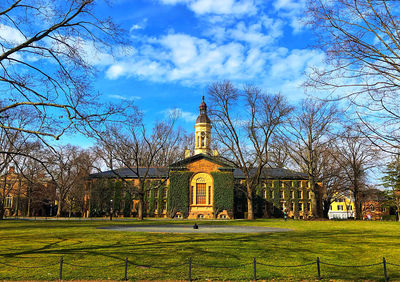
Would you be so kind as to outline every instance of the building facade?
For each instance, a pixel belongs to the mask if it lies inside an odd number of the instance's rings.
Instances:
[[[147,216],[198,219],[214,219],[247,218],[247,206],[246,195],[242,192],[245,182],[244,174],[240,169],[236,168],[219,156],[217,151],[211,151],[212,138],[211,133],[212,125],[207,113],[207,106],[203,98],[199,110],[199,115],[195,124],[195,147],[193,156],[186,150],[184,159],[172,164],[167,168],[139,168],[139,174],[147,175],[148,187],[145,194],[145,211]],[[260,217],[280,217],[285,213],[292,218],[304,219],[314,217],[312,203],[313,193],[309,188],[307,174],[281,168],[265,168],[262,172],[260,183],[254,196],[255,200],[255,216]],[[133,187],[138,184],[138,176],[126,167],[113,171],[108,171],[90,175],[85,198],[86,208],[85,216],[96,216],[95,207],[101,205],[100,201],[95,202],[94,198],[98,198],[109,190],[106,186],[115,187],[119,182],[121,187],[113,191],[113,195],[118,194],[118,206],[115,200],[111,201],[108,209],[118,216],[134,216],[137,211],[137,200],[132,195],[126,196],[127,191],[123,192],[125,185],[118,180],[123,176],[125,182],[130,180]],[[105,191],[97,190],[101,182]],[[323,199],[317,199],[321,204]]]

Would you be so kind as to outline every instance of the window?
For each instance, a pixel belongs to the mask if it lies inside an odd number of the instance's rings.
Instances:
[[[266,196],[266,190],[264,189],[262,189],[262,196],[265,200]]]
[[[307,203],[307,210],[310,211],[311,209],[311,203]]]
[[[375,207],[372,205],[370,205],[370,209],[373,213],[375,211]]]
[[[156,188],[154,192],[154,197],[157,198],[158,198],[158,194],[159,194],[158,188]]]
[[[352,205],[348,205],[347,208],[347,210],[351,211],[352,209]]]
[[[158,202],[156,199],[154,202],[154,210],[156,210],[157,212],[158,208]]]
[[[303,203],[299,203],[299,211],[303,211]]]
[[[167,188],[164,188],[163,191],[163,197],[166,198],[167,196]],[[192,186],[192,188],[193,188],[193,187]]]
[[[199,204],[206,204],[206,184],[204,183],[197,183],[196,186],[196,203]]]
[[[302,191],[298,191],[298,198],[301,199],[303,198],[303,194]]]
[[[291,199],[294,199],[294,192],[295,191],[291,190],[290,195]]]
[[[167,208],[167,204],[165,200],[162,202],[162,210],[166,210]]]
[[[294,203],[290,203],[290,210],[293,211],[294,209]]]
[[[146,193],[146,197],[149,198],[150,196],[150,190],[147,190]]]
[[[337,208],[338,210],[342,211],[343,209],[343,205],[338,205]]]
[[[274,197],[274,195],[273,190],[270,190],[270,199],[273,199]]]
[[[202,214],[200,214],[196,217],[199,219],[203,219],[204,217],[204,215]]]
[[[13,197],[11,196],[7,196],[5,199],[5,204],[4,208],[12,208],[13,201]]]
[[[309,190],[307,193],[307,198],[310,199],[311,198],[311,194]]]
[[[208,186],[208,204],[211,204],[211,186]]]
[[[280,190],[280,198],[283,199],[284,198],[284,194],[283,190]]]

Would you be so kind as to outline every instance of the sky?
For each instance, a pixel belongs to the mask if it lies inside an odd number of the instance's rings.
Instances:
[[[308,68],[312,66],[322,66],[325,55],[320,51],[312,48],[313,42],[312,32],[305,24],[305,0],[114,0],[110,6],[100,1],[96,11],[101,16],[109,16],[129,33],[129,47],[113,58],[105,53],[94,61],[99,70],[94,87],[102,93],[104,100],[133,100],[143,112],[148,122],[162,120],[171,109],[177,109],[182,113],[178,124],[189,131],[193,129],[202,95],[207,95],[207,86],[215,81],[230,80],[238,87],[247,84],[252,84],[261,88],[266,92],[273,93],[279,92],[288,98],[289,102],[295,102],[304,97],[304,91],[301,86]]]

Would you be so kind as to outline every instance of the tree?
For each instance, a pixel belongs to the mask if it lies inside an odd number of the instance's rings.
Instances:
[[[330,104],[326,102],[315,101],[310,99],[305,99],[287,124],[284,131],[282,131],[282,139],[288,154],[301,170],[308,175],[309,188],[311,189],[312,213],[321,218],[323,209],[318,199],[322,199],[321,190],[318,184],[320,154],[325,150],[326,146],[332,139],[329,133],[337,119],[338,110],[335,104]]]
[[[337,160],[339,152],[335,151],[334,141],[325,148],[321,148],[321,149],[318,155],[318,170],[317,177],[322,183],[325,193],[323,200],[323,217],[328,219],[328,214],[330,209],[330,205],[334,202],[337,197],[344,196],[348,196],[348,183],[344,175],[345,171],[344,170]]]
[[[0,128],[34,134],[40,139],[49,136],[57,140],[67,131],[73,128],[81,132],[89,134],[105,121],[124,109],[111,105],[101,105],[95,97],[99,96],[91,89],[91,81],[96,72],[95,63],[97,59],[93,55],[100,57],[110,56],[114,44],[123,43],[124,37],[110,19],[103,20],[95,15],[95,0],[74,0],[58,1],[36,0],[5,0],[0,2],[0,23],[2,32],[0,34],[0,91],[7,94],[7,99],[2,99],[0,107]],[[3,122],[14,109],[22,109],[30,114],[32,122],[18,125],[10,125]]]
[[[160,177],[160,182],[152,186],[148,185],[151,176],[150,171],[151,168],[168,165],[176,161],[182,157],[178,152],[183,150],[178,150],[181,139],[181,132],[174,130],[176,116],[173,112],[168,121],[157,122],[150,133],[141,119],[135,113],[131,118],[127,118],[125,123],[113,124],[109,125],[105,133],[99,137],[97,148],[98,156],[103,160],[107,168],[111,170],[117,178],[123,182],[131,195],[138,199],[138,217],[141,221],[144,216],[144,201],[146,192],[152,189],[157,189],[166,183],[168,176],[164,177]],[[131,176],[124,175],[119,173],[119,168],[126,168],[136,177],[137,183],[131,179]]]
[[[3,219],[5,211],[5,206],[6,198],[14,192],[15,181],[20,181],[17,179],[10,180],[9,175],[9,168],[19,166],[20,161],[29,153],[29,140],[28,136],[18,131],[14,131],[0,126],[0,175],[4,178],[1,184],[0,213],[0,219]],[[10,111],[8,116],[3,118],[2,122],[6,127],[23,126],[29,123],[30,121],[29,117],[25,115],[25,111],[19,109],[15,109]],[[11,180],[14,183],[10,183]]]
[[[57,216],[61,216],[65,205],[68,204],[72,205],[74,201],[79,199],[73,199],[71,193],[76,189],[83,190],[83,185],[82,181],[89,175],[93,160],[91,158],[89,153],[77,147],[68,145],[59,147],[55,150],[49,150],[47,157],[47,165],[56,188],[57,198]]]
[[[364,134],[382,147],[388,145],[390,149],[397,148],[400,140],[400,129],[398,125],[400,119],[399,102],[400,68],[398,62],[400,58],[400,40],[398,33],[400,26],[400,14],[398,8],[398,1],[350,0],[340,0],[336,1],[324,0],[308,0],[308,15],[309,23],[317,36],[316,45],[327,54],[327,67],[313,69],[306,85],[338,94],[340,98],[345,98],[356,107],[356,113],[369,132]]]
[[[336,143],[335,148],[338,153],[335,158],[338,163],[344,171],[343,177],[348,184],[348,189],[351,193],[353,197],[355,206],[355,219],[361,219],[361,202],[360,193],[367,187],[366,182],[367,171],[376,166],[376,161],[379,155],[379,152],[374,145],[369,140],[369,139],[363,136],[361,128],[354,125],[350,128],[347,128],[344,132],[340,134],[340,140]]]
[[[392,156],[392,160],[388,163],[384,172],[385,176],[382,177],[383,185],[385,188],[389,190],[389,197],[394,200],[393,203],[395,205],[397,213],[397,220],[400,221],[400,154],[395,154],[397,155]]]
[[[211,101],[211,105],[210,116],[214,126],[215,138],[220,145],[221,156],[227,161],[241,170],[245,178],[245,187],[244,191],[247,201],[248,219],[254,219],[254,196],[257,185],[260,184],[260,178],[264,169],[269,161],[269,148],[270,142],[279,127],[287,120],[292,109],[281,95],[277,94],[273,95],[265,94],[258,88],[253,86],[247,86],[241,91],[234,87],[232,83],[228,81],[214,83],[210,86],[208,91]]]

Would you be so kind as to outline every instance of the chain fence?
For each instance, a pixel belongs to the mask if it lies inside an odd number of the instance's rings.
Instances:
[[[372,267],[382,265],[383,275],[384,281],[389,281],[387,269],[387,265],[398,267],[400,267],[400,264],[388,262],[383,256],[382,261],[374,263],[362,265],[342,265],[321,261],[318,256],[316,260],[297,265],[278,265],[261,262],[254,258],[252,262],[228,266],[224,265],[215,265],[193,262],[191,256],[186,262],[165,266],[145,264],[138,264],[131,261],[126,257],[126,258],[117,263],[99,266],[75,264],[64,260],[64,258],[60,256],[60,260],[56,262],[39,266],[23,266],[15,265],[3,262],[0,261],[0,265],[10,268],[19,269],[34,269],[47,268],[58,264],[59,270],[58,280],[63,280],[63,275],[65,271],[64,264],[73,267],[93,269],[105,269],[119,266],[124,267],[124,273],[123,280],[129,280],[128,269],[129,271],[129,266],[138,268],[168,269],[186,266],[187,268],[187,277],[176,277],[176,279],[192,281],[197,279],[192,279],[192,275],[194,267],[201,267],[215,269],[234,269],[252,266],[253,270],[252,277],[248,278],[255,281],[259,279],[258,275],[257,266],[261,266],[269,268],[298,268],[307,267],[315,264],[317,268],[316,275],[317,280],[328,279],[330,277],[322,277],[321,266],[325,266],[339,268],[361,268]],[[0,280],[7,279],[0,276]],[[79,277],[81,280],[83,277]]]

